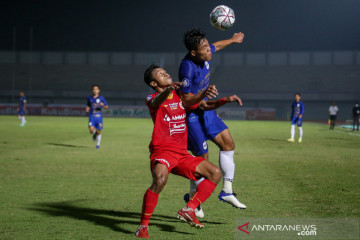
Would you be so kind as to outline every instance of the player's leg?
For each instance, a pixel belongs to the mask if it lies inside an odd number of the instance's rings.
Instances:
[[[101,133],[102,128],[103,130],[102,117],[97,117],[96,120],[95,129],[96,127],[96,142],[97,140],[96,148],[98,149],[100,148],[101,138],[102,138]]]
[[[95,122],[93,118],[94,117],[89,116],[89,119],[88,126],[90,134],[92,134],[92,138],[94,142],[96,140],[97,132],[95,126]]]
[[[179,161],[181,162],[176,169],[174,169],[173,173],[179,175],[192,179],[204,178],[204,180],[198,185],[195,193],[192,197],[188,202],[185,207],[179,210],[177,217],[181,220],[187,222],[192,226],[199,228],[203,228],[205,226],[199,222],[196,217],[195,210],[200,204],[205,202],[210,196],[215,189],[221,177],[221,172],[219,168],[213,164],[200,157],[195,157],[188,155],[184,161]]]
[[[287,140],[290,142],[294,142],[295,136],[295,127],[297,123],[298,119],[297,117],[293,117],[292,120],[291,125],[291,129],[290,134],[291,132],[291,138]]]
[[[302,118],[297,121],[297,125],[299,129],[299,137],[298,142],[300,143],[302,142],[303,134],[302,122]]]
[[[21,120],[21,125],[19,126],[23,127],[26,123],[25,116],[25,111],[21,110],[19,112],[19,117],[20,115],[19,119]]]
[[[219,199],[224,202],[226,202],[238,208],[245,209],[246,205],[242,204],[237,198],[235,193],[233,191],[232,185],[234,178],[235,170],[234,153],[235,145],[231,135],[229,129],[226,129],[221,132],[217,134],[213,140],[216,145],[220,148],[219,157],[219,165],[222,172],[223,182],[223,189],[219,195]]]
[[[153,181],[151,185],[147,190],[144,195],[143,200],[142,211],[140,223],[139,227],[136,231],[135,235],[140,238],[149,238],[148,231],[149,222],[152,215],[157,204],[159,195],[162,190],[166,184],[168,177],[169,172],[168,167],[163,164],[159,162],[152,162],[152,169],[153,167],[152,173]]]

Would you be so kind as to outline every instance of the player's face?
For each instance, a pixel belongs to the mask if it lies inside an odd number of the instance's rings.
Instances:
[[[208,40],[204,38],[200,43],[197,49],[193,51],[193,55],[197,58],[202,61],[210,61],[212,59],[212,55],[210,47]]]
[[[99,87],[95,86],[96,87],[93,87],[92,91],[94,96],[95,96],[99,95],[100,91]]]
[[[23,97],[24,96],[24,92],[20,92],[20,97]]]
[[[171,76],[163,69],[161,68],[157,68],[152,71],[153,80],[154,78],[157,85],[158,86],[162,88],[163,87],[168,87],[173,83],[172,80]]]
[[[298,103],[300,101],[301,97],[301,96],[297,94],[296,96],[295,94],[295,99]]]

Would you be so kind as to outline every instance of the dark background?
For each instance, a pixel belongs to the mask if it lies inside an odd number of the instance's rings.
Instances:
[[[244,44],[240,46],[231,46],[224,51],[277,51],[352,50],[360,48],[360,0],[266,0],[206,1],[184,0],[180,1],[122,0],[86,1],[16,1],[2,0],[0,7],[0,50],[13,50],[13,28],[16,27],[16,50],[30,50],[30,27],[33,26],[33,51],[138,51],[146,52],[163,51],[186,51],[181,41],[183,32],[189,27],[198,26],[207,31],[209,40],[213,41],[230,37],[236,31],[241,31],[246,34]],[[230,6],[236,13],[236,22],[233,28],[225,33],[212,28],[209,22],[209,12],[220,3]]]

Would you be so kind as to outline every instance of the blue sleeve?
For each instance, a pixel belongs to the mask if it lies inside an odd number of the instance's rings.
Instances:
[[[304,106],[303,102],[301,102],[300,109],[300,114],[304,115],[303,114],[304,112]]]
[[[109,106],[108,105],[104,97],[101,97],[101,101],[103,102],[105,106]]]
[[[179,71],[179,81],[182,82],[182,86],[180,87],[180,91],[186,93],[190,93],[191,91],[191,87],[193,79],[195,75],[195,70],[193,66],[190,62],[186,61],[183,61],[180,66]]]
[[[90,99],[88,97],[87,99],[87,106],[90,107],[91,107]]]
[[[213,44],[210,44],[211,53],[213,54],[214,52],[215,54],[216,48]]]

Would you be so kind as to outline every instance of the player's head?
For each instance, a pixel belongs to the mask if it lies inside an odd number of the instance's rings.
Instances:
[[[22,91],[20,91],[19,95],[22,97],[26,94]]]
[[[99,95],[100,91],[100,86],[98,84],[94,84],[91,86],[92,92],[94,96]]]
[[[332,103],[332,106],[336,106],[336,102],[334,100]]]
[[[210,61],[212,57],[212,56],[209,43],[207,39],[205,38],[206,34],[204,31],[198,28],[192,28],[187,30],[184,34],[184,43],[190,55],[196,59],[200,61]]]
[[[169,87],[173,82],[171,77],[164,69],[159,66],[155,64],[151,64],[145,71],[144,76],[144,80],[147,85],[151,87],[155,90],[158,88],[162,89],[163,88]]]
[[[301,98],[301,94],[299,93],[295,93],[295,99],[298,103],[299,102]]]

